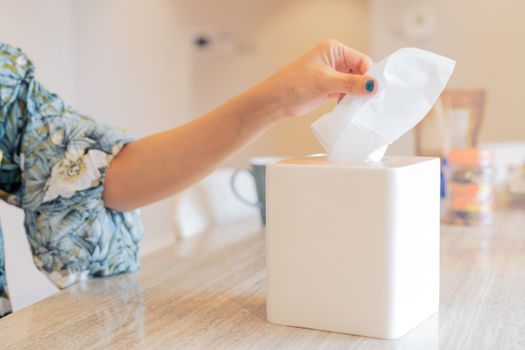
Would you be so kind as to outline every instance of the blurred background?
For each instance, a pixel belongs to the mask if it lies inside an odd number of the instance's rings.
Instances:
[[[525,35],[525,2],[506,0],[494,1],[482,0],[258,0],[148,0],[0,0],[0,41],[22,48],[36,64],[36,76],[43,84],[63,97],[80,111],[109,124],[121,127],[138,136],[173,127],[199,116],[230,97],[255,83],[326,38],[334,38],[368,54],[377,62],[398,48],[412,46],[430,50],[457,60],[456,70],[449,84],[452,89],[482,91],[484,96],[482,125],[477,136],[478,142],[498,151],[505,163],[507,156],[514,156],[514,162],[525,161],[525,117],[522,104],[525,76]],[[21,224],[22,213],[1,203],[3,225],[6,237],[8,274],[15,310],[57,291],[33,267]],[[310,130],[310,123],[334,106],[329,104],[303,118],[291,118],[281,122],[230,162],[229,167],[246,166],[250,158],[261,155],[296,156],[323,151]],[[167,200],[143,209],[146,233],[142,252],[146,254],[174,242],[177,220],[174,207],[183,199]],[[411,155],[416,153],[415,137],[411,131],[389,149],[390,154]],[[245,212],[257,218],[257,211],[232,200],[230,212]],[[197,227],[203,219],[188,212]],[[210,180],[203,191],[208,191],[216,182]],[[219,175],[226,180],[231,173]]]

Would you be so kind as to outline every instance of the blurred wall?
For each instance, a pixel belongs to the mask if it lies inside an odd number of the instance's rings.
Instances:
[[[210,38],[215,39],[216,47],[208,50],[192,50],[192,66],[191,92],[192,98],[191,115],[196,116],[208,111],[228,98],[257,82],[300,55],[322,40],[328,38],[336,38],[359,50],[368,51],[368,0],[290,0],[286,1],[276,0],[259,1],[255,0],[225,0],[221,1],[195,0],[184,4],[184,22],[189,34],[209,33]],[[301,155],[323,151],[311,132],[310,124],[333,105],[333,103],[302,118],[291,118],[280,122],[230,162],[235,165],[244,164],[253,155]]]
[[[5,0],[0,0],[0,41],[21,48],[30,57],[37,67],[36,72],[37,79],[44,82],[48,88],[58,93],[70,102],[75,102],[74,85],[75,66],[73,57],[74,53],[71,49],[75,39],[71,29],[73,20],[71,16],[72,0],[48,0],[44,1],[26,0],[9,1]]]
[[[525,121],[522,102],[523,98],[522,83],[525,79],[525,46],[523,42],[525,35],[525,23],[523,19],[525,12],[525,1],[502,0],[495,2],[487,0],[465,0],[461,1],[447,0],[434,1],[430,0],[371,0],[371,15],[370,19],[371,37],[371,52],[375,59],[380,59],[398,48],[406,46],[415,46],[427,49],[449,56],[457,61],[456,69],[448,86],[456,88],[482,88],[487,90],[487,99],[484,124],[481,133],[481,141],[525,140]],[[406,34],[403,23],[410,20],[410,13],[421,12],[434,23],[428,35],[416,38]]]

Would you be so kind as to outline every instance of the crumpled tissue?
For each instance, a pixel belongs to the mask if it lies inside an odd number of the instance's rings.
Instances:
[[[329,161],[380,161],[386,152],[388,146],[412,128],[427,115],[446,85],[455,68],[455,60],[427,51],[415,48],[402,48],[372,66],[366,74],[376,79],[379,86],[378,94],[371,96],[356,96],[346,95],[335,108],[312,124],[312,128],[318,140],[327,151]]]

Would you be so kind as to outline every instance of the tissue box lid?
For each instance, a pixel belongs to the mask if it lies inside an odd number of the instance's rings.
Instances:
[[[405,167],[425,162],[438,160],[437,158],[431,157],[401,156],[386,156],[379,162],[361,162],[339,161],[334,161],[328,160],[326,156],[321,156],[316,155],[312,156],[308,156],[297,158],[291,158],[274,163],[270,166],[280,165],[293,166],[304,166],[346,168],[353,168],[357,169],[362,168],[393,169]]]

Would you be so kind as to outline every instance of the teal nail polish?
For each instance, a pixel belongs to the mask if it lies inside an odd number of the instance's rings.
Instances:
[[[375,84],[374,80],[368,80],[365,85],[366,91],[368,92],[372,92],[374,90],[374,86]]]

